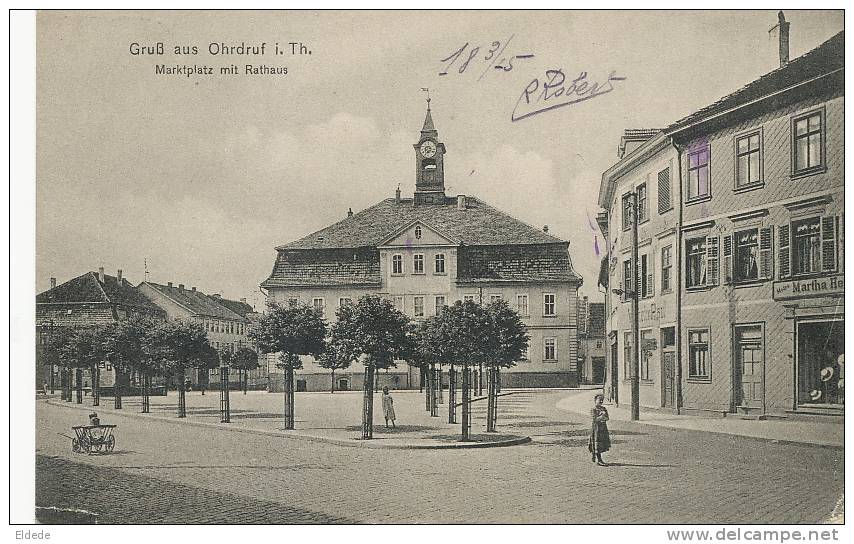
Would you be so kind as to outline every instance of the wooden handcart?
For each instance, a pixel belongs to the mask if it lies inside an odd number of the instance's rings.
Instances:
[[[72,438],[72,451],[76,453],[109,453],[114,450],[116,441],[112,431],[117,425],[86,425],[71,427],[77,437]]]

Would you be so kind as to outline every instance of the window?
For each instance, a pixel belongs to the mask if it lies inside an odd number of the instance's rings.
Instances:
[[[339,307],[352,303],[352,299],[348,297],[340,297],[338,301],[338,303]]]
[[[631,370],[633,358],[633,337],[632,333],[626,332],[624,335],[624,339],[623,374],[623,380],[631,380]]]
[[[414,299],[414,317],[424,317],[424,296],[415,296]]]
[[[294,306],[298,305],[299,301],[299,299],[297,298],[292,298],[294,297],[290,298],[289,297],[288,302],[289,306]]]
[[[595,342],[595,346],[597,349],[601,349],[603,346],[603,341],[599,340]]]
[[[622,196],[622,227],[624,231],[630,230],[631,226],[631,208],[632,204],[631,199],[631,193],[627,193]]]
[[[700,150],[692,152],[688,154],[688,178],[687,199],[688,201],[706,198],[710,196],[709,161],[709,149],[705,148]]]
[[[435,256],[435,265],[434,270],[435,274],[445,274],[445,255],[440,253]]]
[[[658,173],[658,212],[660,214],[672,209],[671,192],[670,167],[668,167]]]
[[[640,347],[641,357],[639,362],[640,380],[650,381],[650,367],[649,363],[654,349],[655,342],[652,330],[641,331],[640,338],[641,345]]]
[[[413,274],[424,274],[424,254],[417,254],[413,256]]]
[[[824,161],[823,145],[824,141],[823,124],[823,111],[809,113],[800,117],[793,119],[793,143],[792,147],[793,161],[793,174],[803,174],[813,172],[822,168]]]
[[[737,138],[735,143],[736,161],[735,167],[736,171],[735,188],[737,189],[754,185],[762,182],[761,166],[761,143],[760,132],[757,131]]]
[[[631,260],[627,260],[623,262],[623,293],[620,300],[625,301],[630,300],[634,295],[635,290],[632,285],[633,279],[631,268]]]
[[[403,260],[402,255],[398,254],[392,255],[392,274],[403,274]]]
[[[404,297],[402,296],[394,296],[394,305],[397,310],[401,312],[405,312],[405,308]]]
[[[556,338],[544,338],[544,361],[557,361],[556,342]]]
[[[640,286],[640,294],[641,298],[646,298],[654,295],[653,268],[651,255],[645,254],[639,256],[639,262],[640,266],[639,275],[641,285]]]
[[[692,288],[714,286],[718,284],[719,267],[718,262],[718,236],[688,239],[686,246],[686,288]]]
[[[661,249],[661,293],[667,293],[671,291],[672,262],[671,255],[672,246],[667,246]]]
[[[321,297],[316,297],[318,298],[313,298],[313,307],[317,310],[319,311],[320,315],[324,315],[324,306],[325,308],[324,299]]]
[[[759,278],[759,250],[758,229],[750,229],[735,233],[734,238],[734,255],[733,280],[737,282],[754,281]],[[726,247],[724,251],[726,257],[728,252]],[[725,244],[729,243],[729,239],[725,239]]]
[[[689,379],[696,379],[709,380],[711,361],[709,354],[709,346],[708,342],[709,334],[709,329],[688,329],[689,351]]]
[[[817,273],[821,271],[821,225],[819,217],[792,222],[792,235],[793,239],[792,262],[794,275],[804,275]]]
[[[546,316],[555,316],[555,294],[544,294],[543,315]]]
[[[490,303],[500,300],[502,300],[502,295],[500,294],[491,294],[490,297]]]
[[[516,298],[516,309],[520,316],[529,316],[528,294],[518,294]]]
[[[473,295],[464,295],[463,298],[463,302],[467,302],[472,301],[472,303],[475,299],[475,296]]]
[[[414,230],[414,234],[416,239],[421,239],[422,235],[422,230],[420,226],[416,226]]]
[[[438,315],[446,304],[446,298],[443,296],[436,296],[435,299],[435,315]]]
[[[647,187],[645,182],[637,187],[636,191],[637,191],[638,222],[643,222],[649,219],[648,202]]]

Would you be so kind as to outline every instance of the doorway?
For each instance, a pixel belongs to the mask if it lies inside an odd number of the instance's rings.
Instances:
[[[671,408],[675,406],[675,345],[675,327],[661,328],[661,342],[662,352],[661,356],[662,392],[662,397],[661,406]]]
[[[734,330],[735,377],[736,381],[735,391],[738,396],[736,405],[743,408],[754,409],[762,409],[764,405],[764,381],[765,377],[763,332],[761,325],[748,325],[744,326],[736,326]]]
[[[615,404],[619,404],[618,393],[619,388],[618,386],[619,382],[618,371],[619,366],[618,359],[618,341],[617,341],[616,332],[610,347],[610,381],[611,401]]]
[[[298,379],[296,382],[296,391],[299,392],[306,392],[307,390],[307,381],[303,379]]]
[[[350,383],[349,379],[345,378],[340,378],[338,381],[338,390],[341,391],[348,391],[350,388]]]

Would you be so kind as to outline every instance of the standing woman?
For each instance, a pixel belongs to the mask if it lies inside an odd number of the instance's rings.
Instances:
[[[591,453],[591,461],[595,462],[600,466],[607,466],[602,459],[601,454],[610,449],[610,439],[607,424],[609,418],[607,410],[602,404],[604,400],[604,395],[600,394],[596,394],[594,398],[595,405],[591,411],[592,421],[591,435],[589,439],[588,448]]]
[[[387,428],[390,420],[394,428],[395,426],[395,413],[393,403],[393,399],[389,393],[388,387],[383,387],[382,405],[385,421],[385,425]]]

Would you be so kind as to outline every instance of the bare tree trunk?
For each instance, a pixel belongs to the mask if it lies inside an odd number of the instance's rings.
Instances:
[[[248,372],[250,372],[246,369],[244,369],[243,382],[243,391],[244,395],[247,394],[248,390],[248,382],[249,376]]]
[[[362,425],[362,439],[372,439],[373,427],[373,398],[374,372],[373,364],[369,363],[365,369],[365,375],[363,385],[363,402]]]
[[[100,372],[97,364],[91,366],[92,382],[92,392],[93,406],[99,406],[100,396],[99,384],[100,378]]]
[[[181,372],[176,374],[178,381],[178,418],[186,418],[186,399],[185,378],[183,370]]]
[[[436,376],[435,365],[431,364],[429,380],[430,398],[430,411],[431,417],[438,417],[438,407],[436,391]]]
[[[448,423],[456,423],[456,372],[453,364],[450,365],[449,376],[448,403],[449,414]]]
[[[443,391],[442,369],[440,364],[438,367],[436,373],[437,394],[438,400],[438,404],[444,404]]]
[[[497,398],[496,395],[496,387],[494,367],[489,366],[487,370],[487,374],[488,378],[487,382],[488,392],[488,401],[486,419],[486,432],[495,432],[494,416]]]
[[[467,442],[470,438],[469,428],[470,412],[469,410],[470,406],[470,394],[469,387],[470,373],[467,365],[464,365],[463,369],[462,386],[462,440]]]
[[[114,372],[114,409],[122,409],[122,401],[120,383],[121,385],[121,374],[118,368],[114,366],[113,368]]]
[[[334,395],[335,387],[335,371],[333,368],[331,371],[332,384],[331,385],[331,393],[333,393]]]
[[[284,413],[284,422],[286,431],[295,429],[294,422],[294,370],[292,364],[288,363],[285,369],[284,400],[285,404]]]
[[[75,369],[75,374],[76,404],[83,404],[83,370],[84,369],[80,368]]]
[[[147,371],[142,374],[142,413],[150,413],[150,401],[149,394],[150,396],[151,379]]]

